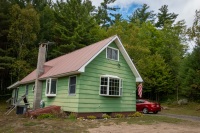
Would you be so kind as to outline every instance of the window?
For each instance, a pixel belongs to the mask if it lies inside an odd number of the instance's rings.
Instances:
[[[57,86],[57,79],[54,79],[50,78],[46,80],[46,96],[56,96]]]
[[[15,104],[17,102],[18,98],[19,87],[18,89],[17,87],[14,91],[14,95],[13,104]]]
[[[26,85],[25,91],[25,95],[28,95],[28,85]]]
[[[35,89],[35,85],[32,86],[32,91],[34,92]]]
[[[106,76],[101,76],[100,91],[100,95],[111,96],[121,96],[122,94],[122,79],[118,78],[120,77],[109,75],[104,75]]]
[[[74,95],[76,92],[76,76],[71,76],[73,77],[69,77],[69,95]]]
[[[119,50],[114,48],[108,47],[107,50],[107,58],[110,59],[114,60],[119,61]]]

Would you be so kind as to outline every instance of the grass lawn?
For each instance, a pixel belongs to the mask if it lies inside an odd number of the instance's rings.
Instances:
[[[198,103],[189,102],[187,105],[183,105],[171,104],[170,105],[166,104],[162,104],[163,107],[167,107],[167,108],[166,110],[162,110],[163,113],[177,114],[181,115],[185,115],[198,116],[200,117],[200,104]]]

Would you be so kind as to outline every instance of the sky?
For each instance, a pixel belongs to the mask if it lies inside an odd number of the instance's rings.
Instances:
[[[126,17],[131,15],[137,7],[141,7],[141,5],[146,4],[151,7],[148,9],[154,11],[154,13],[158,13],[160,11],[157,9],[161,8],[162,5],[168,5],[168,7],[169,13],[173,13],[178,14],[176,21],[185,20],[187,27],[191,27],[192,26],[195,14],[195,10],[200,10],[200,0],[116,0],[115,3],[111,4],[111,6],[119,6],[120,8],[119,13],[121,13],[126,19]],[[100,5],[101,2],[103,2],[103,0],[91,0],[93,5],[97,6],[96,7]]]

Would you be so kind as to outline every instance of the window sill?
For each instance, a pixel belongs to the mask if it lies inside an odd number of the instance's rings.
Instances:
[[[46,94],[47,97],[55,97],[57,95],[55,94]]]
[[[112,61],[119,62],[119,60],[111,59],[112,58],[107,58],[107,59]]]
[[[98,94],[101,96],[114,97],[121,97],[121,95],[108,95]]]
[[[68,96],[76,96],[76,94],[68,94]]]

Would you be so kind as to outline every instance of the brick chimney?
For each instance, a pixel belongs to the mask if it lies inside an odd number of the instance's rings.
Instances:
[[[44,72],[44,67],[46,52],[46,44],[44,43],[40,45],[39,48],[38,59],[37,64],[36,75],[35,86],[34,93],[34,97],[33,108],[34,110],[40,108],[40,102],[42,99],[42,81],[39,81],[38,79]]]

